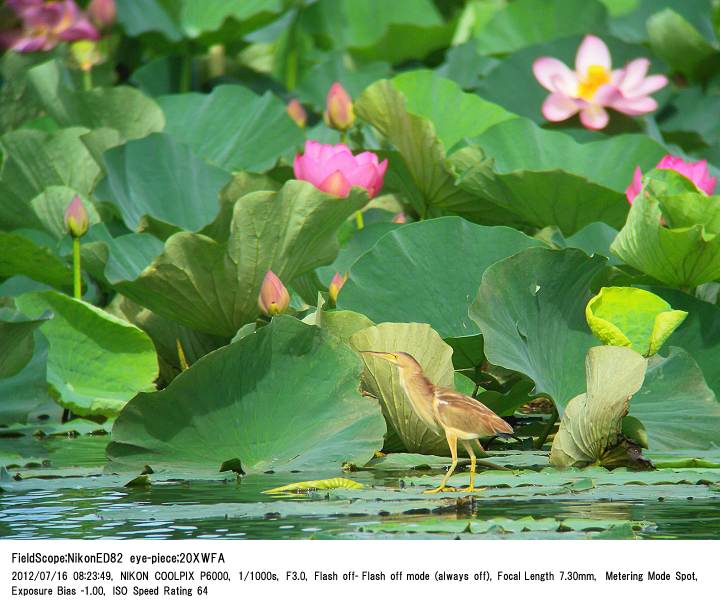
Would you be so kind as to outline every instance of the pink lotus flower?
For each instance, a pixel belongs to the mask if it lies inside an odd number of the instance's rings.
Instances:
[[[296,156],[294,162],[294,174],[297,179],[307,181],[316,186],[320,190],[341,197],[347,196],[353,186],[360,186],[368,191],[371,199],[381,190],[387,165],[387,159],[379,163],[376,154],[369,152],[363,152],[354,156],[349,148],[343,144],[333,145],[320,143],[316,141],[308,140],[305,144],[304,154]]]
[[[711,176],[707,168],[707,161],[703,160],[695,162],[687,162],[680,158],[669,155],[665,155],[655,167],[659,169],[668,169],[676,171],[690,180],[701,190],[708,195],[712,195],[718,178]],[[626,195],[631,206],[635,198],[642,191],[642,179],[643,175],[640,167],[636,167],[631,183],[626,190]]]
[[[273,316],[286,312],[290,302],[290,297],[286,288],[277,275],[270,270],[268,270],[264,278],[258,297],[258,306],[264,315]]]
[[[545,99],[542,108],[543,117],[552,122],[563,121],[580,111],[580,122],[588,129],[602,129],[607,125],[609,118],[606,107],[628,115],[639,115],[654,111],[658,103],[649,95],[665,86],[669,80],[663,75],[646,76],[650,63],[648,59],[640,58],[631,61],[622,69],[612,70],[609,50],[602,40],[589,34],[584,38],[577,52],[574,72],[558,59],[550,57],[540,57],[533,63],[533,72],[539,83],[552,93]]]
[[[355,121],[355,117],[352,99],[339,82],[334,82],[328,92],[326,100],[326,109],[324,113],[324,121],[331,127],[340,131],[345,131],[351,127]]]
[[[91,24],[87,17],[77,6],[73,0],[59,0],[45,3],[32,0],[14,0],[10,5],[22,21],[21,29],[2,33],[0,37],[0,44],[14,51],[21,52],[47,51],[53,48],[62,41],[69,41],[85,39],[96,40],[100,37],[97,29]]]

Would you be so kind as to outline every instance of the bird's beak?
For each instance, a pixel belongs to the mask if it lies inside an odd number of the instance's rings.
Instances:
[[[395,364],[397,363],[397,356],[391,353],[387,352],[365,351],[360,351],[358,352],[364,355],[370,355],[378,358],[383,359],[392,363]]]

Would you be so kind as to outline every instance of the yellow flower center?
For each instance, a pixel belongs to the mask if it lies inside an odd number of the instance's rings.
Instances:
[[[600,87],[610,82],[611,78],[609,71],[605,67],[597,65],[590,65],[585,78],[579,82],[577,96],[581,98],[589,101]]]

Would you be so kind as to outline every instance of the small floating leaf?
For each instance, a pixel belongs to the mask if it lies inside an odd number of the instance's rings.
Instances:
[[[298,482],[262,491],[266,494],[276,494],[298,492],[316,490],[321,490],[341,488],[354,489],[363,489],[364,485],[348,478],[336,477],[335,478]]]

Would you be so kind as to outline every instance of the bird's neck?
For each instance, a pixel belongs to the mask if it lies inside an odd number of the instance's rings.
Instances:
[[[435,415],[433,408],[434,396],[434,386],[430,380],[425,376],[421,370],[417,370],[401,368],[399,376],[401,385],[413,408],[416,413],[430,429],[435,429],[437,426]]]

